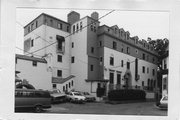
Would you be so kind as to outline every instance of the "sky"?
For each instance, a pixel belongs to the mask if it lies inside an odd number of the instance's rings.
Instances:
[[[119,28],[123,28],[125,31],[129,31],[131,37],[136,36],[140,37],[138,38],[147,40],[148,36],[149,37],[153,39],[159,39],[168,38],[169,40],[169,12],[163,11],[136,11],[128,10],[130,11],[123,10],[123,11],[118,9],[100,20],[100,25],[104,25],[104,24],[108,26],[118,25]],[[45,13],[51,15],[64,21],[67,21],[67,14],[71,11],[73,10],[79,13],[80,13],[80,18],[82,18],[85,16],[90,16],[92,12],[96,11],[97,12],[99,13],[99,17],[100,17],[106,14],[112,10],[108,9],[105,10],[89,8],[91,9],[84,9],[78,10],[80,9],[75,9],[65,8],[67,9],[61,8],[54,9],[46,8],[35,8],[17,8],[16,11],[16,47],[23,49],[23,43],[24,39],[23,38],[24,34],[23,27],[26,25],[35,18],[42,13]],[[23,51],[18,49],[16,49],[16,53],[21,54],[23,53]],[[21,25],[17,24],[20,23]]]

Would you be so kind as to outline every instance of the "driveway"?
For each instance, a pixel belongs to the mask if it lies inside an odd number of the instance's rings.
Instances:
[[[93,103],[78,104],[70,103],[65,103],[55,104],[51,106],[53,107],[45,111],[45,113],[53,113],[70,114],[86,114],[111,115],[140,115],[157,116],[166,116],[167,114],[167,110],[160,110],[155,107],[155,103],[153,102],[146,102],[136,103],[118,104],[109,104],[102,102],[95,102]]]

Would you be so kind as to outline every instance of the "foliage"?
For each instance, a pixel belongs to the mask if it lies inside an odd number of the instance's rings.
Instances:
[[[97,88],[96,94],[97,92],[97,97],[102,97],[103,96],[105,92],[105,88]]]
[[[147,38],[149,39],[147,40],[149,44],[150,44],[154,47],[155,51],[157,51],[159,59],[158,57],[158,66],[160,70],[161,68],[162,64],[161,66],[162,62],[162,57],[167,51],[167,49],[169,45],[169,40],[167,38],[161,39],[152,40],[151,38]]]
[[[120,90],[113,90],[108,93],[108,99],[112,101],[116,101],[131,100],[144,100],[146,99],[146,95],[145,91],[141,90],[129,89],[122,89]]]

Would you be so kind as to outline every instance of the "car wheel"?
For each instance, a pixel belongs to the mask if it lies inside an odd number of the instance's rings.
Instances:
[[[36,105],[38,106],[35,106],[34,110],[37,114],[38,113],[42,112],[42,106],[41,105]]]

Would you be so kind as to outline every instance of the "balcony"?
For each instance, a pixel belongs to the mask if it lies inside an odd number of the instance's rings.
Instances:
[[[64,54],[65,52],[65,47],[63,46],[58,46],[57,44],[56,49],[56,53],[59,53]]]

